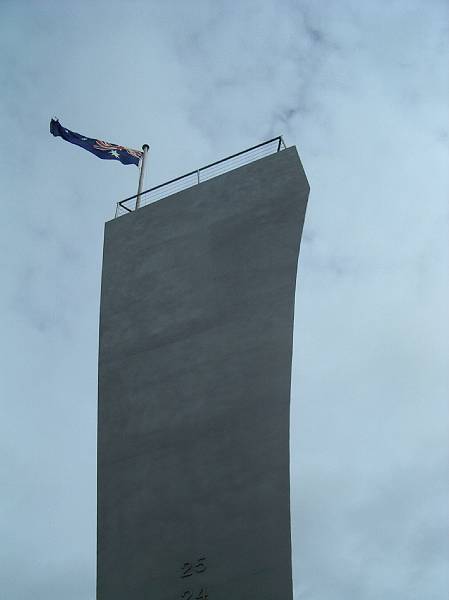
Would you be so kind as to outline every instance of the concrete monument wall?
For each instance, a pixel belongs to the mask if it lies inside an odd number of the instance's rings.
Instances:
[[[295,148],[289,148],[169,197],[106,224],[101,298],[98,433],[98,600],[292,600],[289,480],[289,415],[294,302],[297,261],[309,187]]]

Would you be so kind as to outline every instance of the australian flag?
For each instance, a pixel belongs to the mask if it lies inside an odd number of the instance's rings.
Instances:
[[[100,140],[86,137],[63,127],[57,119],[53,118],[50,123],[50,131],[54,136],[58,136],[71,143],[79,146],[91,152],[102,159],[109,159],[118,160],[123,164],[134,164],[139,167],[139,162],[143,154],[143,152]]]

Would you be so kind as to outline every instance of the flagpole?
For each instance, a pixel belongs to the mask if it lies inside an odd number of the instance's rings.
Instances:
[[[143,153],[141,161],[140,170],[138,189],[135,206],[135,210],[138,210],[140,207],[140,198],[142,190],[144,178],[145,163],[147,154],[149,147],[146,143],[142,147]]]

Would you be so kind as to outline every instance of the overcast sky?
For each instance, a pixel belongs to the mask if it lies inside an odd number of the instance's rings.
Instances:
[[[93,600],[95,595],[96,431],[98,323],[103,223],[113,216],[115,202],[136,192],[138,169],[98,158],[49,134],[49,118],[56,114],[64,125],[86,135],[137,148],[147,141],[152,146],[147,188],[278,134],[297,147],[312,186],[300,257],[296,307],[291,422],[294,600],[447,600],[449,592],[448,225],[448,4],[440,0],[282,0],[67,2],[0,0],[1,158],[2,203],[0,255],[2,277],[0,359],[0,599],[13,600]]]

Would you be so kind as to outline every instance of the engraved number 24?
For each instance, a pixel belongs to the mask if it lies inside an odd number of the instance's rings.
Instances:
[[[193,592],[189,590],[185,591],[181,597],[181,600],[208,600],[209,597],[206,589],[202,588],[197,596],[194,598]]]

